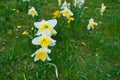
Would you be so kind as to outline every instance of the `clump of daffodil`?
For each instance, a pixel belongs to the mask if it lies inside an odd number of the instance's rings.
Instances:
[[[67,8],[64,8],[62,11],[62,15],[67,18],[71,17],[72,15],[73,17],[73,14],[71,10]]]
[[[54,34],[54,35],[57,34],[56,30],[54,29],[55,25],[56,27],[57,21],[56,19],[52,19],[47,21],[45,20],[40,21],[42,22],[35,22],[34,25],[38,30],[37,35],[45,34],[50,36]]]
[[[101,5],[101,16],[102,16],[106,8],[106,7],[103,2]]]
[[[28,10],[28,14],[31,15],[33,16],[31,17],[38,16],[38,14],[34,7],[32,7]]]
[[[69,22],[74,21],[74,17],[69,17],[67,21],[67,23],[71,23]]]
[[[93,27],[98,25],[98,23],[94,22],[94,19],[92,18],[90,18],[89,23],[87,26],[87,28],[88,30],[93,29],[95,28]]]
[[[38,30],[37,34],[37,38],[36,36],[32,41],[32,44],[35,45],[40,45],[41,47],[41,48],[37,50],[34,54],[30,55],[33,57],[35,55],[34,61],[38,61],[39,59],[43,61],[47,60],[51,60],[48,55],[48,53],[51,53],[51,50],[47,47],[51,46],[55,46],[56,44],[56,40],[52,39],[51,37],[52,35],[57,33],[55,29],[54,30],[55,25],[56,27],[57,21],[56,19],[52,19],[50,20],[43,20],[40,22],[35,22],[34,25]]]
[[[77,7],[82,8],[80,7],[84,4],[85,0],[74,0],[74,6]]]
[[[38,49],[36,52],[31,55],[31,57],[35,56],[34,60],[35,62],[39,60],[45,61],[47,58],[48,61],[52,61],[51,60],[48,55],[48,53],[51,53],[51,50],[45,47]]]
[[[53,13],[53,18],[60,18],[61,14],[61,11],[57,10]]]
[[[28,35],[29,33],[30,32],[24,31],[23,30],[22,35]]]

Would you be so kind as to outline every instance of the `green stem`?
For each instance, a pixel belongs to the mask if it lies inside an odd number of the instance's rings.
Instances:
[[[52,63],[48,63],[45,65],[50,65],[54,67],[55,69],[56,78],[58,78],[58,70],[56,65]]]

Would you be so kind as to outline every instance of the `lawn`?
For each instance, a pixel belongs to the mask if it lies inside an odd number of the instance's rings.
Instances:
[[[53,38],[57,41],[55,46],[50,48],[52,51],[50,55],[49,55],[52,60],[53,61],[46,61],[44,62],[40,60],[36,62],[34,62],[34,58],[30,57],[39,47],[40,46],[36,46],[31,43],[32,40],[26,35],[22,35],[22,32],[26,30],[26,31],[30,31],[33,26],[34,28],[34,22],[38,22],[42,20],[43,19],[47,20],[52,19],[53,15],[52,14],[54,11],[58,9],[58,5],[57,0],[31,0],[28,5],[28,7],[33,6],[34,6],[38,12],[38,17],[33,18],[32,16],[28,15],[28,9],[26,9],[26,4],[20,0],[0,0],[0,80],[120,80],[120,24],[119,26],[120,20],[120,1],[118,0],[86,0],[84,5],[83,8],[83,12],[81,20],[78,26],[72,25],[74,26],[68,27],[65,24],[60,32],[58,30],[56,26],[57,33],[58,32],[59,32],[57,35],[52,37]],[[90,18],[94,18],[97,23],[98,21],[98,26],[97,26],[92,30],[87,30],[87,28],[88,22]],[[103,16],[100,15],[101,2],[102,3],[103,3],[107,6],[106,11],[105,11]],[[57,66],[58,70],[59,77],[57,78],[56,79],[54,67],[50,65],[47,65],[47,63],[53,63]],[[17,26],[22,26],[22,28],[18,29],[17,30]],[[66,0],[69,2],[72,0]]]

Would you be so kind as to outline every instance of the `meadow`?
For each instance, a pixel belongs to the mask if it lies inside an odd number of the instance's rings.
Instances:
[[[120,80],[120,1],[118,0],[85,0],[83,7],[81,20],[79,21],[78,25],[71,25],[71,27],[69,27],[66,23],[61,30],[56,26],[55,28],[58,33],[56,36],[51,37],[57,41],[55,46],[51,47],[50,46],[51,52],[52,53],[48,56],[53,60],[51,61],[42,61],[40,60],[36,62],[34,62],[34,58],[30,57],[39,47],[32,44],[33,34],[36,30],[34,26],[34,22],[39,22],[44,19],[48,20],[53,18],[53,12],[57,10],[59,8],[57,0],[30,0],[30,2],[24,2],[21,0],[0,0],[0,80]],[[98,24],[93,30],[87,30],[87,26],[90,18],[94,18],[95,20]],[[38,13],[38,16],[33,17],[30,15],[28,15],[28,10],[31,6],[35,7]],[[102,3],[103,3],[107,6],[103,16],[100,15],[101,2]],[[56,78],[55,71],[54,67],[50,65],[46,65],[49,63],[53,63],[57,66],[58,70],[58,78]],[[24,35],[23,32],[26,31],[28,32],[34,27],[35,31],[31,32],[31,35]],[[67,2],[71,2],[73,0],[66,0]]]

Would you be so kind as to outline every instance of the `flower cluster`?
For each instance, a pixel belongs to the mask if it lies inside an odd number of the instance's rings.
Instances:
[[[62,0],[58,0],[58,4],[60,8],[53,13],[53,18],[60,18],[61,16],[62,15],[65,19],[65,23],[66,23],[70,24],[73,20],[74,21],[76,25],[76,23],[79,24],[80,20],[80,17],[82,13],[82,9],[81,11],[83,5],[85,1],[83,0],[74,0],[73,6],[72,3],[69,3],[65,0],[64,1],[62,4]],[[76,22],[76,21],[77,21],[77,22]]]
[[[49,56],[48,57],[48,53],[51,53],[51,50],[47,47],[51,46],[55,46],[56,44],[56,40],[52,39],[51,36],[57,34],[56,30],[54,29],[55,25],[56,27],[57,21],[56,19],[52,19],[47,21],[45,20],[40,21],[42,22],[35,22],[34,25],[38,30],[36,34],[37,34],[37,38],[36,36],[32,41],[32,44],[35,45],[39,45],[42,47],[36,51],[36,52],[31,55],[31,57],[35,56],[34,61],[38,61],[39,59],[43,61],[48,60],[50,61],[51,60]]]
[[[59,9],[54,12],[53,15],[53,19],[47,20],[43,20],[39,22],[34,22],[34,25],[37,30],[37,32],[35,32],[36,36],[34,39],[32,36],[31,40],[32,38],[32,44],[35,45],[39,46],[40,48],[34,52],[34,53],[30,56],[35,58],[34,59],[35,62],[39,60],[44,61],[49,60],[47,61],[51,61],[51,57],[50,59],[49,55],[51,52],[50,46],[55,46],[56,44],[56,40],[52,39],[52,36],[57,34],[57,30],[56,32],[55,27],[57,24],[58,22],[58,29],[57,27],[58,31],[61,31],[61,29],[59,28],[63,27],[66,22],[67,22],[69,26],[71,22],[71,21],[75,21],[71,25],[78,26],[80,22],[80,19],[82,15],[83,4],[85,3],[85,0],[75,0],[73,1],[71,0],[71,3],[69,3],[65,0],[64,1],[62,4],[62,0],[57,0],[58,2]],[[95,29],[93,28],[99,24],[93,20],[95,19],[91,18],[90,17],[89,22],[87,26],[87,30]],[[28,15],[31,15],[33,17],[38,16],[38,13],[34,7],[31,7],[28,11]],[[100,11],[100,12],[102,16],[106,8],[106,6],[102,3]],[[56,77],[58,77],[57,67],[54,64],[50,63],[49,64],[49,65],[53,65],[55,67],[56,71]],[[24,35],[30,34],[26,31],[25,31],[21,34]],[[32,26],[31,30],[34,34],[34,29]],[[25,3],[26,1],[30,2],[30,0],[23,0]],[[18,26],[17,29],[21,28],[21,26]],[[63,21],[63,23],[60,23],[60,21]]]
[[[74,6],[77,7],[82,8],[80,7],[84,4],[85,0],[74,0]]]
[[[66,18],[68,23],[71,23],[69,22],[74,21],[73,13],[70,8],[70,3],[66,3],[68,2],[65,0],[63,4],[61,4],[61,1],[63,0],[58,0],[58,5],[59,3],[60,10],[56,10],[53,14],[54,17],[52,18],[60,18],[61,16],[61,15]]]
[[[52,39],[52,35],[56,35],[57,33],[55,29],[53,28],[57,25],[57,19],[61,17],[62,15],[64,20],[65,18],[65,23],[66,21],[69,25],[71,22],[72,21],[76,21],[72,24],[78,24],[80,21],[80,17],[82,13],[82,9],[83,5],[85,2],[85,0],[74,0],[73,7],[71,4],[73,3],[69,3],[65,0],[64,1],[62,4],[62,0],[56,0],[58,1],[58,5],[60,8],[53,13],[53,18],[55,19],[47,20],[43,20],[40,22],[35,22],[34,25],[36,29],[37,27],[38,31],[37,31],[35,36],[37,36],[32,40],[32,44],[34,45],[38,45],[42,47],[36,51],[36,52],[31,55],[32,57],[35,56],[34,61],[42,60],[43,61],[47,60],[51,60],[48,54],[49,53],[51,53],[51,49],[50,51],[49,46],[55,46],[56,44],[56,40]],[[94,29],[94,27],[98,25],[98,23],[94,21],[93,17],[92,19],[91,17],[87,26],[87,28],[88,30],[93,29]],[[28,15],[31,15],[33,17],[38,16],[38,13],[34,7],[31,7],[28,11]],[[101,11],[101,15],[103,15],[104,12],[106,8],[106,7],[102,2],[100,13]],[[21,34],[25,35],[30,34],[26,31],[25,31]],[[34,28],[32,26],[31,30],[33,31]],[[29,0],[22,0],[25,1],[31,1]],[[18,26],[19,29],[22,26]],[[63,20],[58,20],[58,21],[62,21]],[[60,26],[63,27],[63,26],[64,25]]]
[[[87,29],[90,30],[90,29],[94,29],[94,26],[97,26],[99,24],[93,21],[95,20],[92,18],[89,19],[89,24],[87,25]],[[103,2],[101,5],[101,11],[100,9],[101,15],[102,16],[106,8],[106,7]]]

